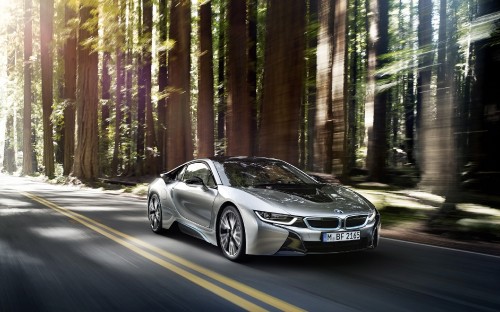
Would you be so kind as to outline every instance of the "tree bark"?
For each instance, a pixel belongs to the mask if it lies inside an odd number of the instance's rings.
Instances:
[[[215,154],[222,154],[225,152],[226,144],[222,144],[226,138],[226,113],[227,109],[225,93],[226,75],[225,76],[226,68],[225,63],[226,59],[225,54],[226,56],[226,36],[227,28],[225,27],[226,11],[224,3],[222,1],[220,7],[219,26],[218,49],[218,79],[217,86],[218,84],[217,93],[217,140],[219,145],[224,145],[219,147]]]
[[[306,5],[305,1],[295,1],[291,2],[279,1],[269,1],[267,10],[267,27],[263,89],[263,99],[261,115],[261,125],[259,133],[259,155],[279,158],[298,166],[299,158],[299,133],[300,123],[299,119],[304,90],[305,56],[305,47]]]
[[[115,66],[116,76],[115,105],[115,120],[114,129],[115,127],[113,154],[112,158],[110,174],[115,176],[120,173],[120,164],[119,160],[122,138],[122,133],[121,129],[123,117],[123,113],[122,109],[124,96],[125,70],[123,65],[124,63],[124,48],[118,45],[115,50],[116,64]],[[126,5],[125,5],[124,1],[114,0],[114,4],[120,7],[120,11],[116,18],[116,22],[120,30],[124,33],[125,31],[125,24],[124,22]],[[118,40],[121,42],[125,41],[122,36],[118,36]]]
[[[144,168],[144,172],[147,174],[157,174],[157,162],[156,158],[157,154],[157,147],[156,136],[153,117],[153,108],[151,96],[151,92],[152,78],[151,74],[152,64],[152,54],[153,20],[153,7],[152,0],[143,0],[143,39],[147,40],[143,48],[142,56],[143,66],[142,71],[144,87],[145,103],[145,156],[146,162]]]
[[[314,146],[313,154],[314,156],[314,163],[313,170],[318,172],[331,173],[332,169],[332,142],[333,144],[332,123],[333,118],[332,111],[332,85],[333,45],[333,5],[332,0],[320,0],[319,5],[319,23],[317,53],[316,98]]]
[[[258,60],[257,53],[257,43],[258,35],[257,31],[258,5],[258,0],[250,0],[247,2],[248,22],[248,79],[247,77],[249,97],[248,98],[252,113],[251,114],[252,119],[250,127],[251,127],[250,133],[257,133],[257,113],[258,109],[257,96],[257,64]],[[257,151],[257,144],[256,140],[251,140],[252,148],[251,154],[254,155]]]
[[[102,64],[101,79],[101,116],[100,129],[99,138],[100,136],[99,145],[100,167],[104,174],[109,174],[109,160],[108,156],[109,142],[110,111],[111,99],[111,79],[109,67],[110,66],[111,56],[110,52],[105,51],[103,54]]]
[[[167,127],[166,122],[166,91],[168,75],[167,60],[167,49],[165,46],[159,49],[158,56],[159,67],[158,70],[158,79],[159,97],[157,107],[158,105],[158,140],[159,158],[158,163],[161,170],[167,169],[167,140],[166,142],[167,135],[166,131]],[[168,15],[167,0],[159,0],[159,39],[161,43],[166,44],[167,38],[167,17]]]
[[[417,117],[416,121],[417,137],[417,153],[415,156],[421,172],[425,172],[427,166],[426,161],[427,157],[424,155],[427,133],[429,119],[431,106],[431,85],[432,71],[431,66],[433,62],[432,43],[432,0],[419,0],[418,7],[419,16],[418,37],[418,43],[421,53],[419,56],[419,67],[417,79]]]
[[[94,17],[92,12],[96,12],[95,7],[87,6],[80,6],[80,18],[78,54],[78,64],[77,79],[78,83],[77,102],[77,139],[73,175],[82,180],[90,181],[96,179],[99,175],[98,152],[98,118],[97,114],[98,110],[98,54],[88,45],[83,44],[90,38],[98,38],[97,27],[93,27],[91,32],[84,25],[90,19]]]
[[[256,133],[252,133],[253,125],[252,109],[249,98],[249,89],[247,80],[248,72],[248,51],[247,47],[248,37],[246,22],[246,0],[233,0],[228,3],[229,36],[228,47],[228,57],[227,61],[228,67],[228,80],[226,128],[227,144],[227,155],[253,155],[253,139]]]
[[[172,0],[170,11],[170,24],[169,37],[176,43],[168,55],[168,70],[169,76],[167,89],[170,90],[167,100],[167,139],[168,145],[167,164],[170,169],[184,162],[193,158],[193,146],[190,109],[190,45],[191,23],[191,4],[189,0]]]
[[[31,175],[34,173],[34,169],[32,160],[33,156],[33,148],[31,140],[32,124],[31,125],[32,105],[32,63],[31,58],[33,49],[32,44],[33,37],[32,34],[32,0],[24,0],[24,99],[23,122],[23,169],[22,171],[23,175]]]
[[[199,88],[197,116],[198,150],[198,157],[208,157],[214,155],[214,89],[212,45],[212,25],[211,21],[212,15],[211,1],[207,1],[200,5],[199,12],[199,29],[200,45],[199,68]]]
[[[332,138],[332,170],[335,175],[340,176],[345,176],[346,158],[346,118],[347,120],[346,97],[347,78],[346,71],[346,45],[347,23],[347,0],[335,0],[333,32],[333,52],[332,75],[332,105],[333,115],[332,125],[333,129]]]
[[[63,173],[66,176],[70,174],[73,167],[75,147],[75,105],[76,101],[77,75],[77,37],[76,30],[72,30],[64,45],[64,84],[63,95],[65,103],[64,112],[64,140]],[[65,24],[68,25],[72,19],[76,18],[76,12],[66,4],[65,9]]]
[[[48,0],[40,2],[40,40],[41,62],[42,88],[42,109],[43,113],[42,117],[43,121],[43,160],[46,176],[50,178],[54,178],[54,158],[53,133],[53,125],[51,119],[53,100],[53,60],[52,51],[53,29],[54,4],[53,0]]]
[[[370,159],[368,168],[370,175],[370,179],[374,181],[383,181],[385,177],[387,146],[386,120],[388,97],[389,96],[387,88],[375,92],[374,102],[373,135],[367,139],[371,142],[368,146],[368,153],[367,158]],[[376,70],[381,68],[387,63],[382,58],[388,51],[388,44],[389,40],[388,31],[388,14],[389,6],[387,1],[383,0],[370,0],[370,13],[375,15],[377,26],[378,39],[375,44],[376,58]],[[380,85],[381,77],[377,75],[375,83]]]
[[[316,83],[316,78],[317,60],[314,54],[310,56],[307,61],[307,77],[308,81],[306,85],[307,101],[307,106],[303,115],[307,115],[307,120],[303,134],[305,143],[303,150],[303,164],[306,169],[311,171],[313,170],[314,156],[314,133],[315,125],[316,103],[316,96],[317,92]],[[318,44],[318,31],[314,29],[318,26],[319,0],[310,0],[309,9],[308,33],[307,50],[310,51],[312,50],[316,51]]]

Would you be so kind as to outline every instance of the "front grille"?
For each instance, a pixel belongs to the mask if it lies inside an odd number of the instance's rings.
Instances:
[[[331,229],[338,228],[340,224],[340,222],[338,218],[308,218],[304,221],[311,227],[321,229]]]
[[[345,227],[348,228],[358,227],[364,225],[367,217],[367,215],[360,215],[356,216],[351,216],[345,219]]]

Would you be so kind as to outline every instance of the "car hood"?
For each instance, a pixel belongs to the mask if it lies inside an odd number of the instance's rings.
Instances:
[[[368,213],[372,211],[370,204],[361,196],[355,192],[345,187],[338,185],[303,185],[299,186],[285,185],[271,185],[263,187],[252,187],[246,188],[243,190],[267,202],[284,210],[291,215],[304,216],[324,216],[334,214]]]

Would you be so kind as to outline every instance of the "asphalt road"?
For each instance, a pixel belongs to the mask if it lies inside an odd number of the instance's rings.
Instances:
[[[385,239],[376,250],[323,256],[289,257],[252,257],[242,264],[230,262],[221,255],[218,248],[180,233],[157,235],[150,231],[146,213],[146,204],[144,200],[121,195],[115,195],[96,190],[83,190],[73,187],[51,185],[0,174],[0,311],[217,311],[260,310],[279,311],[500,311],[500,257],[485,255]]]

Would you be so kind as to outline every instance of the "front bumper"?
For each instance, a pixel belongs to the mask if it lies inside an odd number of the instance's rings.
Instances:
[[[320,254],[346,252],[378,247],[378,243],[381,224],[379,215],[378,214],[373,222],[357,229],[351,229],[347,230],[341,229],[334,232],[351,231],[360,231],[360,239],[358,240],[337,242],[325,242],[321,241],[321,235],[322,231],[316,231],[315,235],[310,235],[313,233],[307,233],[307,238],[316,237],[314,240],[308,240],[304,239],[304,234],[296,231],[289,231],[289,235],[277,253],[278,254],[288,254],[292,253],[305,254]],[[324,231],[328,233],[333,231]]]
[[[378,244],[381,223],[379,213],[374,220],[358,228],[340,228],[333,230],[328,230],[312,229],[308,227],[297,227],[273,224],[268,223],[255,219],[252,227],[255,226],[254,230],[247,231],[247,254],[262,255],[295,255],[336,253],[353,251],[371,248],[375,248]],[[360,239],[353,241],[331,242],[323,242],[321,238],[322,232],[349,232],[352,231],[360,231]]]

